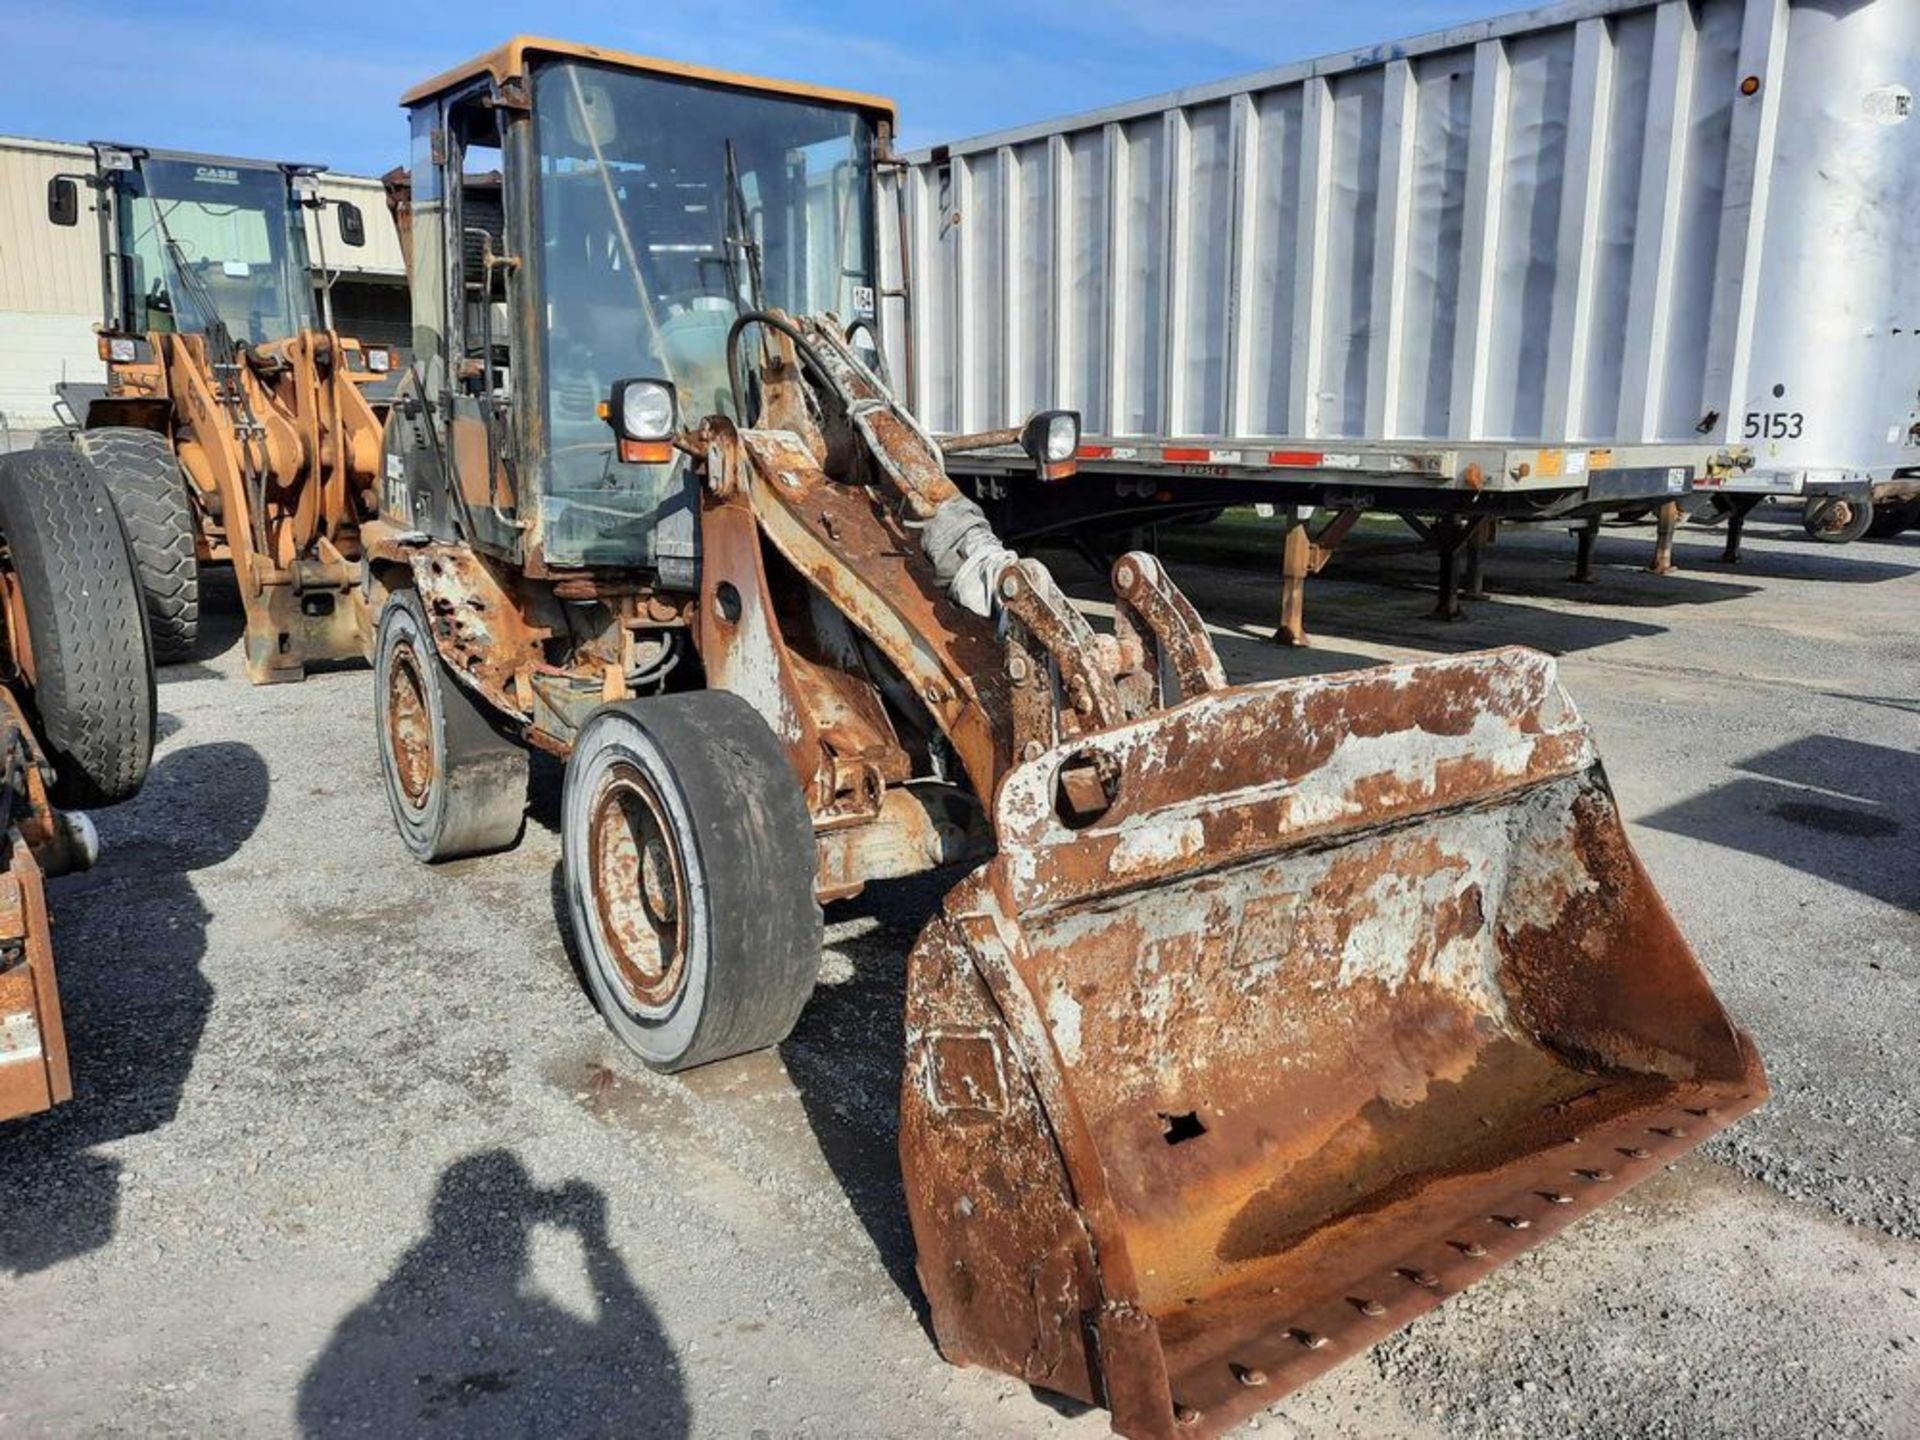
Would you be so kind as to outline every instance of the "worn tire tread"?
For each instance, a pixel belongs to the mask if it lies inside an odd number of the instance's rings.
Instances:
[[[105,427],[81,433],[77,444],[101,472],[127,534],[147,612],[156,663],[169,664],[191,659],[198,636],[200,608],[197,524],[186,483],[166,435],[133,427]]]
[[[56,773],[55,803],[70,807],[109,805],[131,797],[145,780],[154,738],[156,699],[150,644],[129,544],[106,487],[92,463],[77,450],[54,448],[0,456],[0,525],[22,593],[36,674],[29,702]]]

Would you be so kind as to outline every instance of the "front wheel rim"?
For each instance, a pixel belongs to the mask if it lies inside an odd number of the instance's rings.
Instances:
[[[603,973],[619,989],[625,1009],[651,1018],[671,1010],[685,985],[688,896],[686,876],[662,800],[648,778],[634,765],[623,761],[609,766],[599,778],[587,806],[586,884],[604,958]]]
[[[387,735],[395,781],[405,802],[415,811],[425,809],[432,792],[436,770],[430,709],[426,689],[427,681],[413,646],[403,642],[396,645],[391,653],[387,681]]]

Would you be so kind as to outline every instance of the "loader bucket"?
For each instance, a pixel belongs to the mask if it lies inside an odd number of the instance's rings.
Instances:
[[[1765,1075],[1750,1041],[1729,1019],[1630,846],[1589,737],[1544,655],[1517,649],[1328,677],[1224,689],[1058,748],[1011,771],[994,803],[999,853],[954,889],[910,957],[901,1149],[920,1272],[943,1352],[1109,1408],[1116,1431],[1131,1438],[1215,1434],[1371,1344],[1684,1152],[1765,1098]]]

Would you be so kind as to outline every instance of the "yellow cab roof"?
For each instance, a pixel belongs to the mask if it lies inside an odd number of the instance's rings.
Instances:
[[[484,74],[491,74],[498,85],[526,77],[530,56],[578,59],[619,68],[878,111],[891,119],[896,115],[895,103],[884,97],[790,81],[764,78],[577,43],[519,35],[501,45],[411,88],[400,99],[403,106],[412,105]]]

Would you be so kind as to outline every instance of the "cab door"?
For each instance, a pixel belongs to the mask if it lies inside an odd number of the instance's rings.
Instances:
[[[515,314],[515,257],[510,251],[505,219],[509,180],[500,127],[502,113],[485,88],[449,100],[445,110],[443,186],[448,197],[446,377],[447,455],[463,520],[471,520],[475,545],[514,557],[521,550],[520,455],[514,424],[515,385],[522,380]]]

